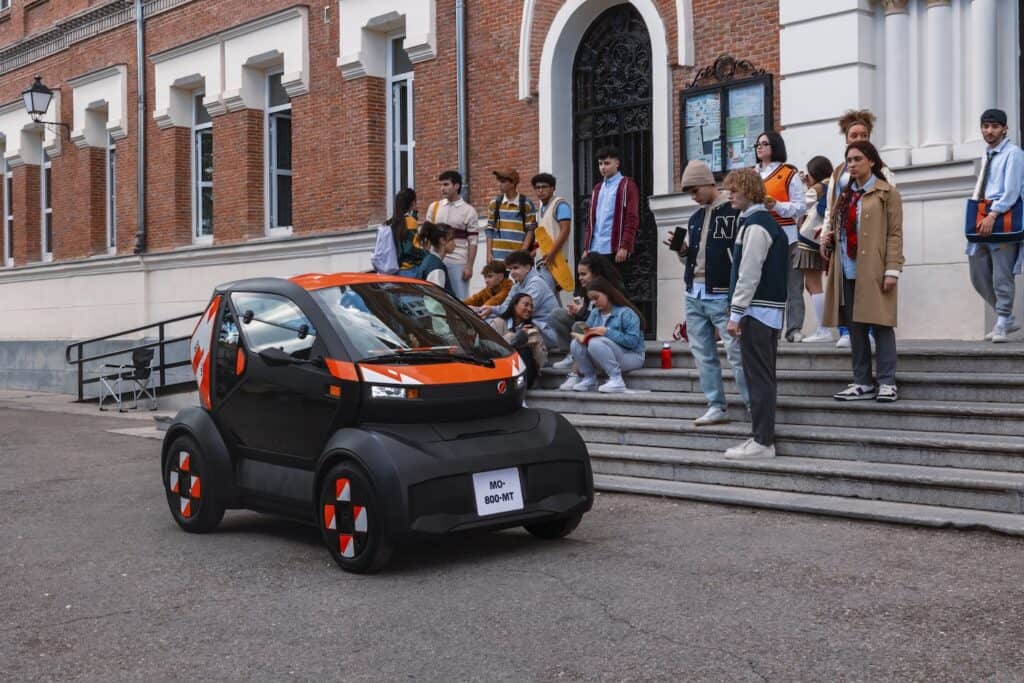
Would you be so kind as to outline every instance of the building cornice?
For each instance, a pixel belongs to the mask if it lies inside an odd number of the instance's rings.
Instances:
[[[194,52],[264,28],[271,27],[297,18],[304,19],[307,14],[307,8],[303,6],[296,6],[286,10],[262,17],[201,38],[148,56],[150,61],[156,64],[180,57]]]

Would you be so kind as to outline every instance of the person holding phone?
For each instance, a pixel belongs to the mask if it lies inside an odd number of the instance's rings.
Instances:
[[[527,386],[532,387],[547,359],[547,349],[543,336],[533,321],[534,303],[529,293],[521,292],[512,297],[507,307],[499,317],[493,319],[490,324],[518,353],[526,368]]]
[[[739,339],[728,334],[730,277],[732,265],[730,256],[736,237],[738,212],[717,188],[710,167],[700,159],[689,162],[682,176],[682,192],[689,192],[700,208],[691,216],[687,229],[677,228],[666,243],[677,254],[684,266],[685,298],[685,314],[690,347],[708,405],[707,411],[693,422],[695,426],[721,424],[730,420],[715,336],[716,329],[724,343],[727,358],[733,371],[743,404],[750,405],[742,362]]]

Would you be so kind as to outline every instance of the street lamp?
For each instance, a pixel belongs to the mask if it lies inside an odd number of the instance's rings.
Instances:
[[[69,125],[64,123],[40,120],[46,115],[53,97],[53,91],[42,83],[41,76],[35,76],[32,85],[22,93],[25,109],[34,122],[46,125],[59,126],[70,129]]]

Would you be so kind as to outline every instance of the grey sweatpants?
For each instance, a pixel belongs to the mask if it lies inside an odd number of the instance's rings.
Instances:
[[[1015,288],[1015,278],[1013,271],[1021,246],[1019,242],[1011,243],[977,243],[975,253],[969,257],[969,263],[971,282],[977,292],[995,311],[997,315],[1010,317],[1013,311]]]

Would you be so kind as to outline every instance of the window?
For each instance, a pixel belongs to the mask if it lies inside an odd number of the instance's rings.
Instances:
[[[310,352],[316,340],[316,331],[312,324],[298,306],[288,299],[279,295],[263,294],[237,293],[232,295],[232,302],[241,319],[244,336],[250,349],[255,353],[272,348],[279,348],[294,357],[305,360],[310,360]]]
[[[712,67],[701,70],[689,87],[680,93],[681,141],[681,156],[683,167],[690,161],[700,159],[707,163],[717,178],[734,169],[751,167],[756,164],[755,143],[761,132],[774,129],[772,76],[756,69],[747,62],[738,61],[727,56],[719,58]],[[728,76],[724,81],[720,73]]]
[[[117,178],[116,171],[116,147],[112,137],[108,137],[108,141],[106,161],[106,203],[107,248],[109,253],[116,253],[116,182]]]
[[[0,11],[10,9],[11,4],[11,0],[0,0]]]
[[[414,144],[413,66],[404,48],[404,36],[390,38],[387,54],[387,84],[389,99],[387,114],[388,158],[388,202],[389,214],[392,207],[393,198],[400,189],[413,186]]]
[[[194,238],[198,241],[211,241],[213,233],[213,138],[212,121],[203,103],[203,93],[195,93],[193,100],[193,184]]]
[[[43,148],[42,153],[42,165],[40,194],[41,198],[41,219],[42,261],[51,261],[53,257],[53,227],[52,204],[52,164],[47,152]],[[43,144],[42,137],[39,144]]]
[[[238,327],[233,313],[230,307],[226,307],[218,334],[215,356],[215,371],[214,388],[217,399],[222,399],[238,384],[238,372],[240,365],[238,358],[239,353],[244,353],[244,349],[240,348]]]
[[[281,83],[282,73],[275,73],[268,76],[266,93],[268,169],[269,227],[273,230],[280,228],[290,230],[292,223],[292,123],[290,98]]]
[[[13,247],[14,247],[13,240],[13,174],[9,164],[5,156],[3,161],[4,183],[4,209],[3,218],[5,251],[4,252],[4,264],[12,267],[14,258]]]

